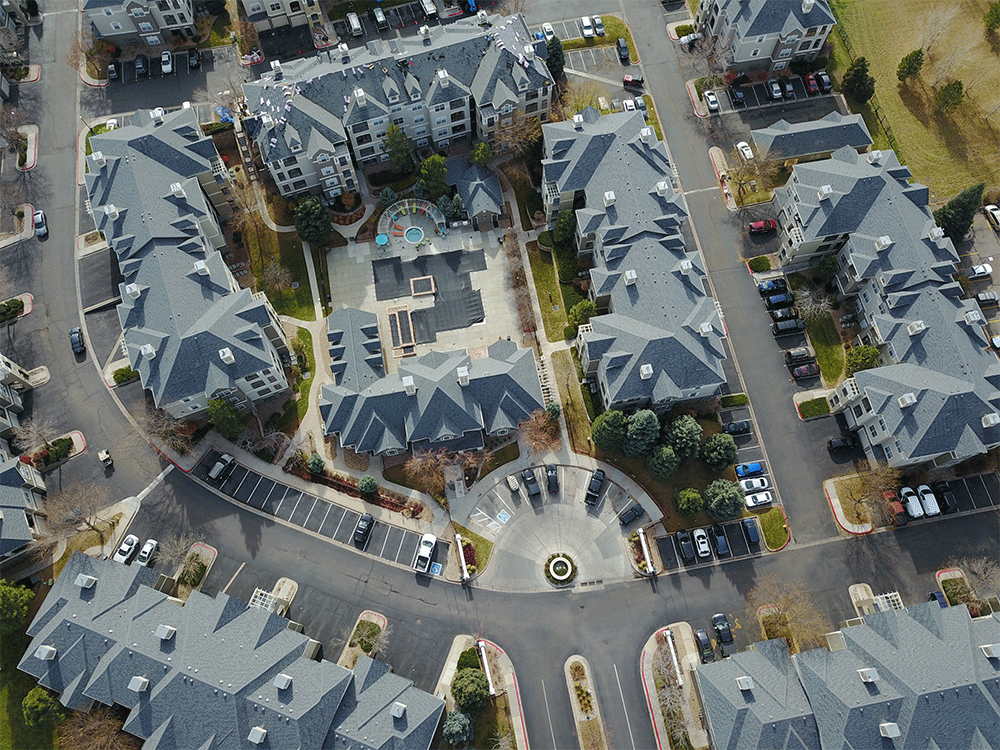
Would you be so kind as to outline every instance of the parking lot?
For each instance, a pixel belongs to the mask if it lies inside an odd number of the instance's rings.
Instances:
[[[693,570],[705,567],[714,563],[760,556],[763,554],[760,544],[750,545],[744,532],[741,527],[743,521],[738,520],[722,524],[731,554],[720,559],[712,548],[711,557],[706,559],[699,558],[690,564],[686,564],[682,561],[678,544],[676,538],[676,534],[655,537],[664,571],[669,572],[681,570]],[[758,536],[762,538],[762,533],[755,516],[749,516],[758,527]]]
[[[266,514],[321,535],[344,545],[354,547],[352,536],[361,514],[357,512],[266,478],[238,463],[222,483],[207,479],[207,473],[219,458],[219,451],[209,450],[192,472],[194,476],[232,498]],[[420,538],[418,533],[376,520],[364,549],[367,553],[386,560],[408,566],[412,565]],[[450,546],[446,541],[438,540],[432,562],[432,574],[440,575],[440,566],[445,564]]]
[[[822,93],[811,96],[807,95],[804,84],[801,78],[796,76],[783,79],[791,81],[794,96],[776,100],[769,98],[766,82],[749,85],[739,86],[738,90],[744,94],[745,103],[738,106],[732,94],[730,89],[715,89],[720,105],[720,111],[716,114],[737,113],[753,109],[778,107],[804,101],[815,102],[834,98],[834,92]]]
[[[187,49],[171,53],[172,65],[172,72],[164,75],[160,55],[146,55],[147,59],[146,68],[148,72],[143,75],[139,75],[136,70],[135,59],[117,61],[119,69],[118,78],[110,81],[110,85],[126,85],[135,83],[147,78],[162,78],[172,76],[177,77],[199,73],[203,64],[212,62],[214,54],[213,50],[198,50],[199,64],[196,68],[190,65]]]
[[[948,481],[946,483],[954,494],[957,502],[959,513],[967,512],[980,509],[1000,506],[1000,478],[995,474],[985,474]],[[927,520],[933,520],[941,516],[937,516]]]

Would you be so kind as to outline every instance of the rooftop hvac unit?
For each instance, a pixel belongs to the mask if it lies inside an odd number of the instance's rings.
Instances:
[[[815,4],[815,0],[802,0],[802,14],[808,14],[812,10]]]
[[[647,380],[651,378],[653,374],[653,369],[652,365],[648,363],[645,363],[640,366],[639,370],[640,378],[644,380]]]
[[[898,726],[895,722],[884,722],[879,725],[879,730],[882,737],[889,738],[896,738],[901,736],[901,732]]]
[[[1000,414],[994,412],[983,415],[981,421],[983,428],[991,428],[1000,425]]]
[[[885,235],[880,237],[876,239],[875,244],[875,249],[880,252],[885,250],[891,246],[892,241],[890,236]]]
[[[653,129],[649,127],[643,127],[640,131],[640,138],[643,143],[648,144],[654,140],[654,136]]]
[[[412,376],[407,375],[402,377],[402,384],[407,395],[412,396],[416,394],[417,388],[415,384],[414,379]]]
[[[926,330],[926,326],[923,320],[917,320],[910,323],[907,327],[907,331],[910,336],[914,336],[923,331]]]
[[[625,271],[624,277],[626,285],[630,286],[635,284],[637,280],[637,272],[633,269],[629,269]]]
[[[753,680],[751,676],[744,675],[736,678],[737,685],[741,691],[749,691],[753,689]]]
[[[198,260],[194,262],[194,271],[200,275],[209,275],[209,270],[205,261],[203,260]]]
[[[273,686],[279,690],[284,690],[288,688],[292,685],[292,677],[289,675],[284,673],[280,673],[273,679]]]
[[[873,683],[879,680],[879,674],[876,668],[863,668],[858,670],[858,673],[861,679],[864,683]]]
[[[937,226],[931,228],[929,234],[929,238],[933,241],[938,242],[944,238],[944,230]]]
[[[700,325],[699,331],[701,336],[706,338],[711,335],[713,331],[713,325],[709,322],[705,322]]]
[[[669,190],[669,183],[665,179],[656,183],[656,191],[659,196],[664,197],[668,194]]]
[[[446,87],[450,85],[450,77],[446,69],[442,69],[437,71],[437,77],[440,82],[442,86]]]
[[[608,207],[614,204],[615,200],[615,193],[612,191],[606,191],[603,196],[604,206]]]
[[[406,706],[403,702],[395,701],[390,710],[392,718],[402,718],[405,714]]]
[[[134,283],[130,283],[125,286],[124,290],[127,296],[133,299],[138,299],[141,293],[138,285]]]
[[[255,744],[261,744],[265,741],[267,734],[267,730],[263,727],[252,727],[247,738],[249,741]]]
[[[912,392],[907,392],[898,398],[898,404],[900,408],[905,408],[917,404],[917,399],[916,395]]]
[[[103,169],[106,164],[106,160],[102,151],[94,151],[91,156],[91,160],[95,167],[99,169]]]
[[[180,199],[185,199],[186,195],[183,187],[180,182],[175,182],[170,184],[170,189],[173,196]]]
[[[468,367],[462,366],[457,368],[457,375],[458,381],[461,386],[465,386],[469,385],[470,380]]]
[[[359,87],[354,89],[354,97],[356,102],[358,106],[366,106],[366,96],[364,90]]]
[[[83,589],[89,589],[96,583],[97,579],[96,577],[82,573],[79,573],[74,582],[77,586]]]
[[[129,683],[128,688],[130,691],[138,693],[143,692],[148,688],[148,679],[142,676],[137,675],[132,677]]]
[[[869,163],[874,164],[879,164],[882,158],[882,152],[879,150],[873,150],[867,155],[867,159]]]
[[[112,221],[116,221],[119,216],[119,212],[117,208],[114,204],[110,204],[105,206],[104,210],[106,217]]]
[[[993,644],[984,644],[980,646],[981,650],[988,659],[1000,659],[1000,643],[995,643]]]
[[[55,648],[49,645],[40,645],[33,654],[38,659],[47,661],[55,658],[57,652]]]
[[[575,114],[573,117],[574,128],[577,130],[582,130],[584,121],[582,114]]]
[[[155,632],[156,637],[163,641],[170,640],[176,634],[176,628],[166,624],[159,624]]]
[[[833,194],[833,190],[831,185],[827,184],[822,186],[818,190],[818,200],[821,201],[827,200],[831,198]]]
[[[155,351],[151,344],[143,344],[140,348],[140,353],[143,358],[148,359],[152,359],[155,355]]]
[[[225,347],[219,350],[219,355],[221,359],[225,364],[230,365],[235,363],[235,357],[230,347]]]
[[[693,264],[691,260],[685,258],[680,261],[679,268],[682,274],[688,275],[693,269]]]

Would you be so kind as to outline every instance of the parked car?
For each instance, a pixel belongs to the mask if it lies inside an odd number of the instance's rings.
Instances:
[[[604,36],[606,33],[602,18],[599,16],[593,16],[593,24],[594,30],[597,36]]]
[[[781,293],[767,297],[764,301],[766,309],[770,310],[788,307],[794,305],[795,299],[794,294],[787,292]]]
[[[795,97],[794,90],[791,79],[786,77],[780,79],[781,84],[784,98],[791,99]]]
[[[695,529],[692,533],[692,535],[698,558],[707,558],[711,556],[711,552],[709,544],[707,532],[703,529]]]
[[[973,266],[967,276],[968,280],[975,280],[989,278],[992,276],[993,269],[991,265],[987,263],[984,263]]]
[[[112,557],[113,561],[125,564],[129,564],[132,557],[135,553],[140,540],[135,535],[129,534],[124,539]]]
[[[758,545],[760,540],[758,528],[754,519],[752,518],[746,518],[741,521],[741,526],[749,544],[752,545]]]
[[[640,88],[644,86],[644,78],[638,76],[624,75],[622,81],[623,86],[627,88],[632,87],[636,87]]]
[[[559,486],[558,471],[556,466],[552,464],[547,464],[545,468],[547,484],[547,492],[552,495],[558,494],[559,490]]]
[[[730,556],[730,552],[724,530],[722,526],[718,524],[713,524],[710,528],[710,537],[714,548],[719,558]]]
[[[803,364],[815,361],[816,355],[815,350],[810,346],[801,346],[788,350],[784,352],[784,360],[786,365],[797,364]]]
[[[208,472],[207,478],[213,481],[218,480],[220,481],[226,478],[235,466],[235,461],[233,456],[229,454],[222,454],[218,460]]]
[[[148,567],[155,556],[158,546],[157,540],[153,539],[148,539],[143,545],[136,559],[136,562],[143,567]]]
[[[374,524],[373,514],[365,513],[360,516],[355,528],[353,535],[354,543],[359,547],[364,548],[371,534]]]
[[[761,462],[754,462],[737,465],[735,468],[736,475],[742,478],[760,475],[764,473],[764,469]]]
[[[618,517],[620,525],[623,527],[640,518],[644,513],[642,506],[637,502],[630,507],[621,513],[620,513]]]
[[[188,65],[189,69],[196,69],[200,67],[200,50],[196,48],[188,49],[187,56]]]
[[[771,296],[777,293],[784,292],[787,288],[787,280],[783,277],[777,277],[758,284],[759,293],[763,297]]]
[[[939,515],[941,511],[934,494],[928,485],[919,485],[917,489],[921,505],[926,516],[932,516]]]
[[[786,335],[797,334],[806,329],[806,324],[804,320],[800,319],[793,320],[788,320],[772,323],[771,328],[773,335],[777,337]]]
[[[991,204],[984,207],[984,212],[989,223],[995,231],[1000,231],[1000,207]]]
[[[39,209],[33,212],[32,219],[34,230],[36,237],[44,237],[48,235],[47,221],[43,210]]]
[[[777,226],[776,222],[773,220],[767,219],[751,222],[748,226],[748,230],[750,234],[768,233],[776,230]]]
[[[900,491],[901,496],[904,507],[911,518],[916,519],[923,517],[924,512],[917,495],[912,488],[903,486]]]
[[[147,76],[149,72],[148,57],[142,53],[136,55],[134,60],[136,76]]]
[[[723,432],[730,435],[737,435],[750,434],[752,427],[750,420],[741,420],[724,424],[722,427]]]
[[[728,644],[733,643],[733,638],[730,625],[725,615],[720,612],[712,616],[712,624],[718,641],[723,644]]]
[[[172,54],[168,51],[164,50],[160,55],[161,71],[163,75],[167,75],[173,73],[173,61]]]
[[[107,68],[109,80],[117,80],[119,77],[119,69],[120,65],[117,61],[113,60],[109,62]]]
[[[821,92],[826,93],[830,92],[832,89],[832,82],[828,75],[825,71],[820,71],[815,74],[815,76]]]
[[[747,142],[741,141],[736,144],[736,149],[744,159],[748,160],[752,160],[754,157],[753,151]]]
[[[551,23],[546,22],[542,24],[542,30],[544,37],[546,41],[550,41],[555,38],[555,34],[554,29]]]
[[[792,370],[792,375],[794,379],[812,378],[820,375],[820,369],[817,363],[809,363],[809,364],[801,365]]]
[[[635,112],[637,109],[634,99],[626,97],[622,103],[623,110],[626,112]]]
[[[644,119],[648,120],[649,115],[648,112],[647,105],[643,96],[637,96],[635,99],[636,106],[643,114]]]
[[[630,59],[630,54],[626,39],[619,37],[616,41],[616,49],[620,60],[625,63],[628,63]]]
[[[697,41],[701,38],[701,34],[697,32],[694,32],[683,36],[679,38],[678,42],[683,45],[690,45]]]
[[[529,468],[524,470],[521,475],[521,478],[529,495],[529,499],[534,499],[541,496],[541,491],[537,479],[533,470]]]
[[[883,493],[883,499],[888,505],[890,512],[892,513],[894,526],[898,528],[906,525],[910,522],[910,517],[903,505],[899,500],[899,496],[895,491],[889,490]]]
[[[820,88],[815,75],[810,73],[803,78],[807,95],[816,95],[820,93]]]
[[[69,338],[72,351],[76,354],[80,354],[84,352],[86,347],[84,341],[81,328],[79,327],[75,327],[69,330]]]
[[[713,646],[707,632],[703,629],[697,629],[694,635],[699,653],[702,664],[715,661],[715,655]]]
[[[958,510],[957,499],[946,482],[940,481],[933,484],[933,490],[939,505],[942,512],[946,514],[954,512]]]
[[[767,505],[770,505],[773,501],[773,494],[769,491],[764,491],[745,496],[745,504],[748,510]]]
[[[597,469],[593,473],[589,481],[585,497],[585,503],[589,505],[596,505],[598,501],[600,492],[603,486],[605,479],[605,472],[601,469]]]
[[[732,103],[734,107],[740,107],[745,106],[746,102],[745,95],[739,88],[734,85],[729,87],[728,92]]]
[[[785,307],[768,311],[771,318],[775,321],[782,321],[796,319],[798,318],[798,312],[797,308],[791,307]]]
[[[685,530],[676,533],[676,539],[680,555],[682,559],[687,565],[694,561],[696,556],[694,546],[692,539],[691,533]]]
[[[754,477],[740,480],[739,484],[742,490],[746,494],[754,493],[768,488],[769,484],[767,477]]]
[[[413,565],[413,568],[419,573],[426,573],[430,567],[433,554],[437,541],[436,535],[429,533],[425,533],[421,538]]]
[[[590,17],[585,16],[580,19],[580,26],[583,38],[593,38],[595,34],[593,25]]]
[[[852,433],[850,434],[828,439],[827,446],[828,451],[833,452],[839,452],[853,449],[857,443],[856,437]]]
[[[776,101],[783,99],[782,88],[777,79],[769,79],[766,85],[769,98]]]
[[[977,302],[981,307],[992,306],[997,306],[1000,302],[1000,296],[995,292],[987,291],[976,294],[975,298]]]
[[[389,29],[389,22],[383,10],[378,7],[374,7],[371,12],[377,31],[384,31]]]
[[[719,101],[717,96],[713,90],[706,90],[703,97],[707,107],[710,112],[715,112],[719,111]]]

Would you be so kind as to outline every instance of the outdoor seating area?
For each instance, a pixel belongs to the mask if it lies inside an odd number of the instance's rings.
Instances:
[[[379,218],[377,232],[376,244],[382,247],[390,244],[390,239],[395,238],[402,242],[418,247],[429,245],[431,241],[429,234],[431,229],[435,235],[447,236],[446,219],[442,212],[431,202],[420,199],[404,199],[388,207]]]

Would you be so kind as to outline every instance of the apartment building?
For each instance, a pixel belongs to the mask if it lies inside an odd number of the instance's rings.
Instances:
[[[576,252],[593,260],[588,294],[598,307],[598,314],[580,328],[576,344],[585,376],[596,378],[604,407],[627,410],[649,408],[662,413],[681,402],[693,402],[718,395],[725,380],[722,363],[726,355],[721,339],[725,334],[717,307],[705,284],[706,271],[699,253],[687,251],[680,228],[687,216],[682,197],[673,190],[672,169],[665,146],[645,123],[640,112],[603,115],[589,106],[570,121],[544,125],[543,196],[546,216],[551,222],[564,208],[576,211]]]
[[[33,466],[23,463],[17,455],[12,453],[6,440],[0,439],[0,568],[8,568],[30,551],[33,541],[45,534],[44,498],[46,487],[40,473]]]
[[[92,25],[95,38],[104,39],[118,46],[141,45],[156,47],[174,42],[182,42],[194,39],[198,33],[192,0],[83,0],[82,11],[85,17]]]
[[[700,0],[694,26],[706,37],[714,37],[717,44],[722,50],[729,69],[742,72],[765,70],[775,72],[784,70],[794,60],[812,60],[820,53],[836,21],[826,0]]]
[[[290,26],[297,27],[321,20],[321,12],[318,0],[240,0],[248,21],[252,24],[258,32]]]
[[[546,120],[556,88],[545,63],[546,46],[532,37],[522,16],[480,16],[440,26],[422,27],[417,37],[369,41],[365,47],[352,49],[344,45],[309,58],[272,64],[272,71],[243,87],[248,110],[257,114],[246,126],[282,195],[319,194],[328,200],[358,188],[356,169],[389,161],[383,143],[390,123],[400,127],[417,148],[443,149],[463,141],[492,139],[498,126],[511,125],[519,116]]]
[[[220,255],[225,245],[219,219],[228,209],[227,172],[211,140],[203,135],[193,109],[184,108],[168,114],[158,110],[136,112],[129,125],[92,137],[86,182],[96,228],[103,232],[116,256],[124,281],[120,286],[121,300],[118,309],[128,359],[157,406],[176,418],[193,419],[205,415],[209,399],[224,399],[240,410],[252,409],[255,403],[288,394],[289,388],[280,357],[289,350],[279,319],[264,294],[241,288]]]

